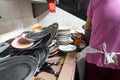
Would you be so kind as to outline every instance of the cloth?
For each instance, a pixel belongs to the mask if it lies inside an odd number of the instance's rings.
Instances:
[[[78,52],[77,61],[77,66],[79,74],[79,76],[80,80],[84,80],[85,72],[85,64],[86,60],[88,63],[92,63],[93,64],[101,67],[102,69],[102,67],[106,68],[119,69],[120,69],[120,56],[118,52],[117,55],[118,53],[117,57],[118,56],[115,60],[115,62],[114,61],[113,59],[113,61],[114,63],[113,64],[110,64],[111,62],[109,64],[107,64],[105,64],[109,62],[109,61],[105,62],[105,61],[107,57],[108,56],[105,57],[104,51],[101,51],[96,49],[89,46],[88,46],[84,49],[79,53]],[[105,47],[104,45],[103,47]],[[117,58],[117,62],[116,60]]]
[[[119,75],[120,77],[120,70],[116,69],[107,68],[99,67],[93,64],[88,63],[86,62],[85,76],[85,79],[83,80],[120,80]]]
[[[80,80],[84,80],[85,72],[85,58],[81,58],[81,59],[77,61],[77,67],[79,74],[79,78]]]
[[[87,12],[87,16],[91,18],[92,20],[92,31],[89,45],[94,48],[100,50],[102,50],[102,48],[101,48],[103,43],[106,43],[107,45],[107,49],[108,53],[116,52],[120,52],[120,19],[119,21],[120,17],[120,9],[119,11],[120,4],[120,0],[90,0]]]
[[[87,54],[86,55],[85,57],[87,62],[89,63],[96,64],[96,66],[98,66],[108,68],[116,69],[120,69],[120,52],[116,52],[110,53],[112,54],[107,53],[106,46],[107,45],[103,44],[103,51],[100,51],[91,47],[88,48],[88,50],[90,50],[83,55]]]
[[[56,0],[48,0],[48,7],[49,11],[55,13],[56,11]]]

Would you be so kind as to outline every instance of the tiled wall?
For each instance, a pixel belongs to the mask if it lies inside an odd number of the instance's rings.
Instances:
[[[8,39],[13,37],[14,36],[18,35],[25,30],[28,30],[32,28],[30,27],[33,27],[37,22],[37,20],[33,18],[33,16],[31,4],[30,0],[0,0],[0,17],[1,15],[0,24],[0,42],[2,42]]]

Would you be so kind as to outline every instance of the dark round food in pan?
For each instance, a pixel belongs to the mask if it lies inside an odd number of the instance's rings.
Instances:
[[[28,44],[32,43],[32,42],[24,38],[21,38],[17,41],[21,44]]]

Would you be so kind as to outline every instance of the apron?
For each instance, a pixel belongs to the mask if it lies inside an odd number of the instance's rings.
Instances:
[[[120,66],[119,62],[118,64],[119,60],[120,54],[119,56],[120,53],[118,52],[116,52],[108,53],[106,49],[107,49],[106,43],[103,43],[103,48],[102,46],[103,50],[104,51],[101,51],[91,47],[91,46],[86,47],[85,49],[78,54],[77,59],[77,66],[79,74],[80,80],[84,80],[84,76],[85,66],[85,61],[88,61],[86,62],[91,63],[101,67],[111,68],[116,69],[120,69],[120,68],[119,64]],[[102,58],[101,59],[101,60],[98,59]],[[94,58],[97,57],[96,59]],[[100,54],[100,58],[99,56]]]

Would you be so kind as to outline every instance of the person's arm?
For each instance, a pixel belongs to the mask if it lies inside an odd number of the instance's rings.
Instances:
[[[85,42],[86,40],[87,45],[89,45],[90,35],[91,37],[92,26],[91,19],[88,17],[87,16],[86,25],[84,37]]]
[[[86,24],[86,30],[92,30],[92,27],[91,18],[87,17]]]

